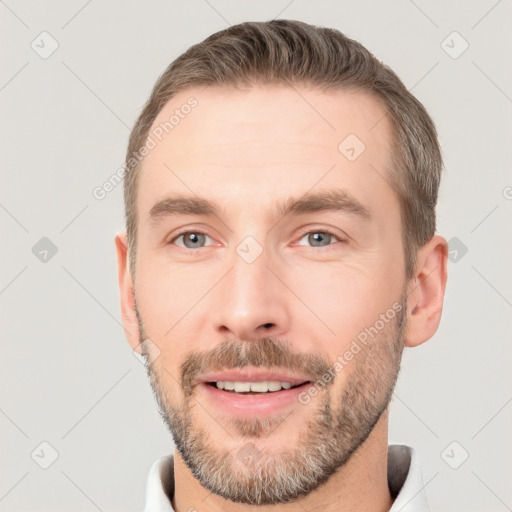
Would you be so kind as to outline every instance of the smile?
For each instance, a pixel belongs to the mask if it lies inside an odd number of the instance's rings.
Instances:
[[[313,383],[309,381],[293,385],[285,381],[270,381],[252,382],[230,381],[218,381],[214,382],[202,382],[197,389],[200,396],[205,399],[205,403],[226,414],[243,418],[272,415],[294,406],[302,405],[298,399],[300,393],[304,392]]]

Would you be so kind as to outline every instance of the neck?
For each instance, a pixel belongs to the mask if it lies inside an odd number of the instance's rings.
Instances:
[[[389,492],[387,474],[388,432],[388,409],[382,415],[368,438],[351,457],[348,462],[329,478],[329,480],[308,495],[292,503],[275,505],[255,506],[231,502],[211,493],[201,486],[185,464],[178,451],[174,451],[174,466],[175,492],[171,502],[176,512],[186,512],[190,510],[206,510],[210,512],[252,512],[256,510],[263,512],[276,512],[279,506],[279,512],[336,512],[340,510],[354,512],[385,512],[389,510],[393,502]]]

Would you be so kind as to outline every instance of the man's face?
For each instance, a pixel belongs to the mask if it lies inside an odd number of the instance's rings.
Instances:
[[[138,185],[138,239],[135,293],[140,333],[150,365],[147,370],[163,416],[172,433],[180,455],[199,482],[210,491],[233,501],[257,505],[289,502],[314,490],[348,461],[355,450],[368,438],[388,404],[399,368],[405,325],[405,274],[398,198],[389,184],[391,130],[383,108],[374,98],[360,92],[328,92],[275,86],[242,91],[222,89],[189,89],[174,97],[159,114],[153,128],[164,122],[193,95],[199,102],[146,157]],[[240,390],[221,390],[209,383],[221,380],[232,382],[262,381],[307,382],[296,388],[249,395]],[[219,207],[214,213],[175,209],[171,216],[159,202],[179,196],[208,200]],[[283,207],[318,194],[335,194],[339,209],[317,209],[313,200],[284,214]],[[213,375],[237,370],[239,375]]]

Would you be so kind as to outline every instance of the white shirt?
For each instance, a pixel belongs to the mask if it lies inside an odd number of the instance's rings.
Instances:
[[[388,450],[388,484],[391,496],[395,499],[389,512],[430,512],[425,493],[420,463],[415,449],[404,445],[389,445]],[[171,498],[174,493],[174,474],[173,455],[166,455],[156,460],[151,467],[147,478],[146,497],[144,512],[175,512],[171,503]]]

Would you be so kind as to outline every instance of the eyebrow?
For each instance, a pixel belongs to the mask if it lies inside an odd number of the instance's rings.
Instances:
[[[369,210],[360,202],[343,190],[327,191],[307,194],[299,198],[292,197],[277,202],[276,211],[282,217],[289,215],[302,215],[324,211],[330,211],[353,214],[366,221],[370,221],[372,217]],[[168,197],[156,203],[149,212],[151,226],[155,227],[164,218],[181,215],[197,215],[222,217],[221,208],[218,202],[196,196],[178,195],[176,196]]]

